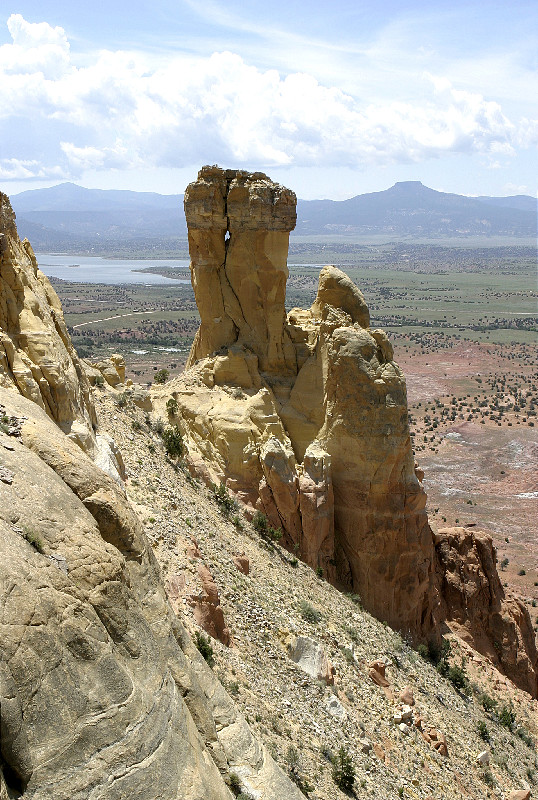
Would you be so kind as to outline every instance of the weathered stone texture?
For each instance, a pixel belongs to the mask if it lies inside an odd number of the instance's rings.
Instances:
[[[43,408],[56,423],[85,449],[90,449],[94,446],[92,426],[97,422],[87,378],[68,334],[59,300],[47,277],[40,271],[30,243],[20,241],[15,224],[15,216],[7,196],[0,192],[0,385],[11,386]]]
[[[392,349],[384,332],[369,329],[369,312],[361,292],[343,272],[329,265],[321,271],[317,296],[311,309],[285,312],[288,236],[295,223],[295,195],[259,173],[250,174],[207,167],[185,193],[192,277],[201,323],[189,360],[190,369],[172,385],[154,391],[157,405],[174,391],[193,469],[207,479],[226,483],[244,503],[265,513],[271,526],[283,530],[284,543],[335,583],[359,593],[368,609],[397,628],[419,635],[431,628],[436,598],[433,571],[433,545],[425,511],[425,495],[415,473],[407,420],[405,379],[392,358]]]
[[[260,791],[259,798],[301,797],[252,734],[168,605],[157,565],[139,522],[117,483],[104,473],[54,424],[41,408],[14,392],[0,388],[0,402],[5,413],[20,420],[20,436],[9,436],[9,448],[1,447],[2,462],[13,474],[12,484],[0,483],[0,711],[4,776],[9,787],[34,800],[119,800],[128,797],[156,800],[231,800],[224,780],[229,770],[240,771],[246,789]]]
[[[519,686],[534,697],[538,697],[538,655],[532,623],[528,610],[523,603],[503,588],[496,566],[497,557],[491,536],[481,530],[458,527],[439,530],[435,537],[435,544],[443,603],[442,616],[447,619],[456,632],[476,650],[485,655]]]

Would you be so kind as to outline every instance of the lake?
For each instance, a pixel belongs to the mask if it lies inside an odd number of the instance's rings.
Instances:
[[[67,281],[84,283],[117,284],[170,285],[180,283],[190,283],[190,280],[178,280],[151,273],[140,273],[139,270],[151,267],[161,267],[188,268],[189,261],[180,259],[158,260],[107,259],[98,257],[35,253],[39,267],[48,277],[56,277]]]

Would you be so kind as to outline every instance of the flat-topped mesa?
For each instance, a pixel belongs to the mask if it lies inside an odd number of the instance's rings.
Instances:
[[[265,174],[205,167],[199,171],[198,179],[187,187],[184,202],[187,221],[192,280],[201,320],[201,324],[192,348],[187,367],[196,361],[238,341],[256,355],[262,372],[289,372],[295,369],[294,349],[285,331],[285,295],[289,234],[296,224],[296,198],[294,193],[271,181]]]
[[[7,196],[0,192],[0,385],[15,388],[24,396],[40,405],[60,427],[88,451],[94,446],[93,428],[96,418],[88,381],[69,336],[59,300],[47,277],[39,270],[33,250],[28,240],[20,241],[15,224],[15,216]]]

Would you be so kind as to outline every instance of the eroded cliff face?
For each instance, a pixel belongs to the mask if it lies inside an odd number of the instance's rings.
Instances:
[[[56,295],[38,269],[29,244],[19,242],[8,200],[2,195],[0,298],[0,334],[4,352],[0,397],[0,629],[0,797],[23,797],[29,800],[120,800],[232,800],[228,785],[230,772],[237,773],[244,788],[258,798],[299,800],[302,795],[253,736],[248,725],[197,650],[168,603],[157,564],[142,528],[119,483],[101,470],[79,445],[92,440],[94,416],[88,385],[66,331]]]
[[[497,571],[497,558],[491,535],[477,529],[457,527],[439,530],[435,536],[435,544],[442,599],[442,617],[448,621],[453,630],[479,652],[486,656],[504,673],[533,697],[538,697],[538,654],[535,642],[535,636],[528,610],[520,600],[504,590]]]
[[[263,511],[272,527],[283,530],[285,544],[336,584],[359,593],[368,610],[398,629],[418,637],[432,628],[436,598],[433,544],[425,510],[425,495],[415,473],[408,426],[405,379],[393,358],[392,348],[384,332],[370,329],[368,309],[359,289],[336,267],[325,267],[321,272],[316,300],[310,309],[285,312],[286,259],[290,232],[295,223],[295,195],[262,175],[205,167],[184,195],[189,234],[192,280],[201,320],[185,375],[155,394],[163,405],[170,393],[176,398],[193,468],[208,480],[225,483],[249,508]]]
[[[0,192],[0,385],[10,386],[37,404],[68,434],[87,450],[95,448],[93,431],[96,421],[88,380],[68,334],[59,300],[47,277],[40,271],[30,243],[26,239],[22,243],[17,233],[14,216],[8,197]]]

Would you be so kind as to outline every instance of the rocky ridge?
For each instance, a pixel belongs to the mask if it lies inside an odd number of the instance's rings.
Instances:
[[[19,395],[13,384],[0,392],[2,415],[0,489],[2,493],[2,672],[0,718],[2,729],[0,796],[98,798],[231,798],[226,780],[257,798],[301,797],[296,782],[309,782],[313,798],[332,800],[343,796],[332,780],[328,755],[343,745],[351,754],[357,775],[356,796],[484,797],[492,790],[500,797],[517,788],[528,798],[535,774],[536,705],[456,637],[451,637],[476,684],[502,703],[510,702],[527,740],[502,726],[473,699],[458,693],[399,636],[382,625],[279,546],[260,538],[238,512],[226,520],[214,492],[209,498],[178,462],[167,457],[159,433],[163,428],[144,393],[115,379],[119,365],[111,364],[111,380],[95,382],[93,396],[100,432],[113,437],[126,458],[128,495],[139,515],[134,514],[121,485],[103,473],[37,404]],[[214,641],[216,667],[211,671],[187,635],[199,631],[195,599],[220,609],[231,638],[224,645]],[[297,655],[299,639],[309,638],[330,664],[320,678],[312,678]],[[476,725],[486,722],[492,741],[478,764],[484,746]],[[372,681],[372,671],[382,676],[388,687]],[[164,578],[170,593],[170,605],[163,592]]]
[[[88,381],[69,340],[55,295],[35,265],[29,245],[19,242],[8,200],[2,195],[1,244],[2,340],[5,354],[0,401],[0,732],[0,798],[24,797],[33,800],[117,800],[128,797],[150,800],[230,800],[232,780],[258,798],[300,798],[299,790],[274,762],[194,645],[166,597],[158,563],[120,481],[106,474],[90,457],[97,418]]]

